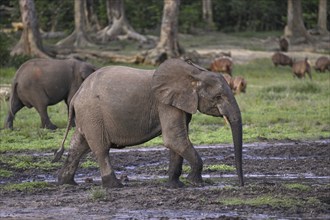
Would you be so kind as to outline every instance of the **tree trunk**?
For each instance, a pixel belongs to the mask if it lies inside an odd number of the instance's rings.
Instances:
[[[146,42],[147,38],[144,36],[136,32],[129,24],[125,16],[124,9],[124,1],[122,0],[107,0],[107,15],[109,23],[107,27],[106,27],[102,30],[98,32],[98,38],[102,40],[102,42],[105,42],[109,40],[120,39],[131,39],[136,40],[142,43]]]
[[[202,0],[203,10],[203,19],[207,25],[207,29],[211,30],[212,29],[214,28],[213,16],[212,9],[212,0]]]
[[[39,29],[38,21],[34,1],[32,0],[19,0],[19,3],[22,20],[23,26],[23,31],[20,40],[12,50],[10,55],[26,55],[45,58],[49,57],[44,51],[40,34]]]
[[[288,0],[288,4],[287,25],[286,25],[284,33],[285,37],[289,38],[291,43],[293,44],[302,43],[310,43],[314,41],[307,31],[304,24],[302,15],[302,11],[301,0]]]
[[[152,50],[148,51],[145,59],[145,63],[149,63],[155,65],[159,64],[168,58],[179,57],[183,52],[183,48],[180,47],[178,39],[178,22],[179,10],[180,0],[164,0],[163,16],[162,21],[161,28],[160,39],[156,47]]]
[[[318,18],[318,27],[321,34],[327,34],[329,33],[327,29],[327,0],[319,0]]]
[[[84,10],[85,8],[85,14],[86,20],[87,30],[92,32],[96,32],[100,30],[101,30],[101,28],[97,15],[95,14],[94,7],[95,0],[87,0],[83,3],[85,3]]]
[[[71,46],[78,47],[93,46],[93,43],[91,43],[86,33],[86,28],[85,5],[85,1],[87,0],[74,0],[75,25],[75,29],[73,33],[66,38],[60,41],[55,45],[60,46]]]

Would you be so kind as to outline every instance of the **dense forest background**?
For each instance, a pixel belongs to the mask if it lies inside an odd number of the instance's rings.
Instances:
[[[287,20],[287,0],[229,0],[217,0],[212,2],[212,7],[214,26],[212,30],[226,32],[255,31],[264,31],[283,30]],[[47,0],[37,1],[35,3],[40,28],[45,31],[64,31],[70,33],[74,28],[74,1],[70,0],[61,0],[61,1]],[[125,0],[125,13],[128,20],[135,30],[143,34],[147,33],[151,33],[159,34],[162,16],[163,6],[164,2],[159,0]],[[179,29],[180,33],[194,33],[206,26],[202,16],[202,0],[181,0],[179,18]],[[302,6],[303,18],[306,28],[310,29],[314,28],[317,23],[318,8],[319,0],[302,0]],[[4,15],[2,13],[0,24],[3,27],[10,27],[12,21],[21,21],[18,0],[2,0],[1,5],[18,9],[12,10],[10,14]],[[106,12],[106,1],[100,0],[94,0],[93,2],[99,22],[102,27],[106,26],[108,22]],[[330,4],[327,5],[328,16],[327,20],[328,30],[330,29]]]
[[[3,63],[8,63],[9,54],[15,60],[17,56],[66,58],[71,57],[82,59],[96,57],[117,62],[140,63],[156,65],[168,58],[186,55],[185,49],[179,41],[178,33],[196,36],[205,36],[209,33],[232,33],[245,32],[255,36],[257,32],[267,33],[269,36],[287,41],[289,45],[307,44],[315,50],[323,50],[329,48],[323,45],[329,43],[330,15],[330,4],[325,0],[232,0],[228,1],[222,0],[98,0],[65,0],[61,1],[47,0],[2,0],[0,6],[0,49],[0,57]],[[127,46],[127,42],[132,40],[138,43],[138,53],[124,57],[115,52],[110,54],[109,51],[118,51],[123,49],[123,45]],[[111,42],[117,42],[117,48],[109,48]],[[100,53],[100,48],[107,53]]]

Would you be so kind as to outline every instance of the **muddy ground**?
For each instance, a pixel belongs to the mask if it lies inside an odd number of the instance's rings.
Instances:
[[[288,141],[282,142],[259,142],[244,145],[244,168],[246,187],[238,187],[238,180],[234,171],[213,171],[209,165],[224,164],[231,166],[234,164],[233,149],[232,145],[198,146],[198,151],[203,159],[205,168],[203,172],[205,187],[190,186],[187,182],[185,188],[175,189],[166,188],[164,184],[166,179],[168,162],[168,152],[164,147],[146,148],[128,148],[121,150],[112,150],[111,155],[118,177],[122,177],[125,187],[106,191],[101,188],[99,171],[97,167],[79,168],[76,178],[78,186],[56,185],[56,175],[57,169],[12,169],[14,175],[8,178],[0,177],[0,218],[5,219],[279,219],[330,219],[330,140],[321,140],[302,142]],[[8,184],[25,182],[34,181],[49,182],[48,187],[26,190],[15,190],[11,191],[4,189]],[[53,158],[51,153],[42,155],[30,153],[35,161]],[[14,156],[9,152],[2,155],[8,157]],[[0,166],[9,168],[5,163]]]

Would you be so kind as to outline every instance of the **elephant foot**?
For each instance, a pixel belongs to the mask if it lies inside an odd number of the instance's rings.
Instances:
[[[56,130],[57,128],[57,126],[53,124],[47,124],[40,127],[45,128],[51,130]]]
[[[168,188],[180,188],[184,187],[184,183],[183,183],[179,180],[170,180],[164,185]]]
[[[113,175],[109,174],[111,175],[103,176],[102,177],[102,186],[106,188],[120,188],[124,186],[120,181],[120,180],[117,179],[113,173]]]
[[[13,129],[13,123],[11,122],[5,122],[4,127],[6,129],[14,130]]]
[[[202,175],[197,175],[189,174],[187,177],[187,181],[191,184],[195,186],[204,186],[204,182],[201,176]]]

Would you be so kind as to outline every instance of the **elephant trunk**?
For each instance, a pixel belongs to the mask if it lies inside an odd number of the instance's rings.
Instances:
[[[239,179],[240,186],[244,186],[243,172],[242,165],[242,143],[243,145],[242,136],[243,136],[242,131],[242,120],[240,111],[234,110],[236,111],[230,111],[229,110],[230,114],[224,116],[228,121],[230,125],[232,133],[233,140],[234,146],[235,161],[237,174]]]

